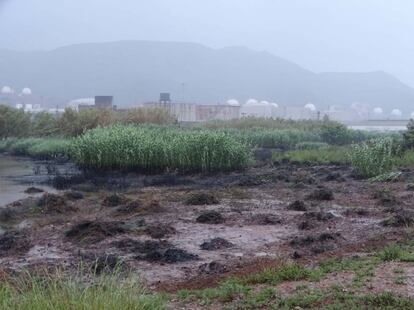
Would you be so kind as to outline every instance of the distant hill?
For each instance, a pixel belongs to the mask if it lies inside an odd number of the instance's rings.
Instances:
[[[64,102],[76,98],[93,96],[97,94],[114,94],[117,103],[124,106],[157,99],[160,92],[172,92],[173,99],[204,103],[213,103],[222,102],[230,98],[236,98],[243,102],[249,98],[274,101],[284,105],[302,105],[308,102],[312,102],[321,108],[330,105],[341,105],[349,107],[353,102],[375,106],[380,106],[387,110],[397,108],[409,112],[414,103],[414,90],[389,74],[382,72],[356,73],[326,73],[318,74],[305,69],[289,61],[265,52],[259,52],[240,47],[213,49],[198,44],[142,41],[123,41],[119,42],[83,44],[68,46],[49,51],[23,52],[0,50],[0,86],[7,85],[20,89],[27,86],[32,88],[34,93],[57,98]]]

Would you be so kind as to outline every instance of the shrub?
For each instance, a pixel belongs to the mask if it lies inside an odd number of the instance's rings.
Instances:
[[[358,144],[353,146],[349,154],[350,160],[355,172],[358,176],[366,178],[373,177],[390,172],[393,167],[393,156],[397,151],[394,142],[391,138],[380,138]]]
[[[141,127],[117,125],[105,128],[97,128],[89,131],[74,140],[71,146],[71,154],[76,163],[82,167],[91,169],[106,170],[116,169],[149,172],[175,171],[184,172],[211,172],[235,170],[245,168],[249,161],[250,155],[245,145],[237,141],[225,133],[202,130],[203,131],[189,131],[171,128],[149,127]]]
[[[348,128],[346,126],[339,123],[338,123],[327,122],[322,125],[321,130],[321,137],[323,142],[334,145],[343,145],[348,144],[350,140],[350,136]]]
[[[41,112],[36,114],[35,114],[32,121],[32,133],[31,133],[33,136],[42,137],[54,135],[56,134],[58,130],[56,117],[53,115],[47,112]]]
[[[0,139],[4,138],[13,137],[25,137],[29,136],[30,132],[31,122],[30,118],[30,114],[26,113],[22,110],[15,109],[4,105],[0,105]]]
[[[412,119],[411,119],[407,126],[407,131],[403,133],[403,147],[405,150],[414,148],[414,120]]]

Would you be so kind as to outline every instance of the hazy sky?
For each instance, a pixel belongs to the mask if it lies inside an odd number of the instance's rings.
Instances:
[[[207,0],[57,0],[0,0],[0,48],[22,49],[49,49],[72,43],[108,41],[130,39],[180,41],[198,42],[216,48],[235,45],[240,45],[259,50],[265,50],[293,61],[316,72],[327,71],[364,71],[383,70],[391,73],[414,87],[414,1],[410,0]]]

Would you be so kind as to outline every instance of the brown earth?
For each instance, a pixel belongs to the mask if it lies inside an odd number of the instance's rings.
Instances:
[[[323,258],[369,251],[374,248],[400,238],[404,227],[414,223],[414,198],[405,185],[413,181],[414,171],[405,170],[401,180],[390,183],[373,183],[353,178],[351,168],[331,165],[313,166],[298,166],[287,164],[276,167],[267,166],[252,168],[247,171],[227,175],[179,177],[151,176],[139,186],[128,186],[124,190],[108,191],[106,187],[82,192],[83,185],[76,185],[76,190],[58,195],[45,193],[39,198],[30,198],[11,204],[0,212],[0,225],[8,232],[3,236],[5,245],[0,244],[0,265],[3,270],[14,271],[40,266],[59,267],[69,271],[78,267],[80,262],[99,263],[99,270],[112,269],[117,261],[141,276],[151,289],[174,291],[181,288],[200,288],[212,286],[225,277],[251,273],[286,260],[297,261],[310,266]],[[129,183],[127,177],[122,181]]]

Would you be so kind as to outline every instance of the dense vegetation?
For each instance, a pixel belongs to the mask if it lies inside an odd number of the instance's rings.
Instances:
[[[249,152],[245,145],[230,136],[222,132],[204,131],[193,131],[171,128],[124,126],[119,125],[111,127],[94,129],[75,139],[71,144],[71,157],[80,167],[102,170],[115,169],[151,172],[177,171],[184,172],[206,172],[229,171],[245,168],[249,161]]]
[[[94,285],[87,285],[80,280],[82,278],[66,278],[58,274],[49,275],[41,277],[35,277],[28,274],[25,274],[17,277],[2,279],[0,286],[0,308],[4,310],[62,310],[105,309],[109,310],[124,309],[149,310],[165,309],[162,297],[154,295],[148,294],[142,286],[135,281],[126,279],[121,279],[116,275],[106,275],[95,279]]]
[[[44,159],[51,159],[60,157],[71,158],[82,167],[101,170],[112,169],[123,169],[150,172],[172,171],[189,172],[206,172],[229,171],[246,167],[250,157],[251,150],[255,148],[270,148],[275,150],[274,160],[279,160],[283,158],[298,162],[341,163],[352,164],[357,175],[367,178],[390,172],[397,166],[413,165],[414,159],[414,122],[410,122],[408,129],[404,134],[383,134],[349,129],[344,125],[325,119],[321,121],[309,120],[298,121],[278,119],[245,118],[231,121],[216,121],[188,128],[180,128],[165,110],[140,108],[122,112],[87,110],[79,112],[68,109],[60,116],[43,113],[33,115],[0,105],[0,151],[7,151],[13,154],[29,156]]]
[[[154,108],[139,108],[131,109],[126,112],[119,112],[104,110],[100,111],[94,110],[83,110],[78,112],[68,108],[62,115],[56,115],[45,112],[42,112],[32,115],[23,111],[6,106],[0,104],[0,139],[4,138],[29,137],[48,137],[53,136],[74,137],[79,135],[89,129],[110,126],[114,124],[172,124],[174,121],[165,110]]]

